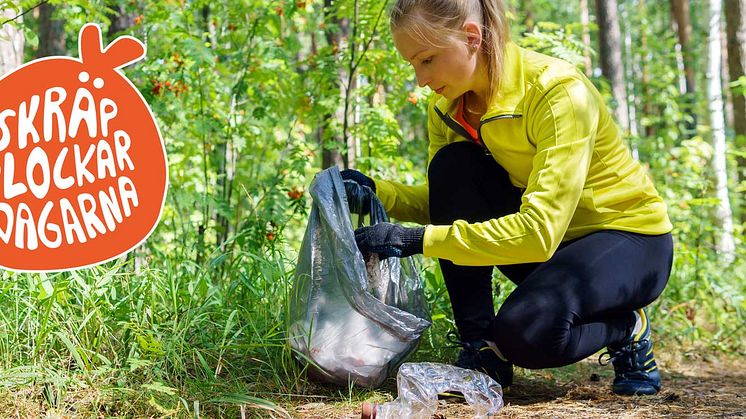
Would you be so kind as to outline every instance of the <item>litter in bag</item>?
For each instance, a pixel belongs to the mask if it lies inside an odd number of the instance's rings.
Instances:
[[[370,224],[389,221],[380,201],[370,190],[353,182],[347,185],[352,203],[348,205],[345,184],[337,168],[333,167],[317,174],[310,187],[313,204],[308,224],[301,247],[294,280],[288,331],[291,346],[297,358],[309,367],[309,373],[319,380],[344,385],[350,382],[370,388],[379,386],[404,360],[415,348],[422,333],[430,324],[427,306],[418,273],[411,258],[388,258],[380,261],[377,254],[363,256],[356,246],[350,208],[357,212],[358,225],[362,225],[368,211]]]

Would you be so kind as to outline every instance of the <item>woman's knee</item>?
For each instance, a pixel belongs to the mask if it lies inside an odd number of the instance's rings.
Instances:
[[[503,304],[496,316],[493,325],[493,335],[497,347],[506,358],[516,365],[525,368],[533,369],[557,366],[567,346],[569,335],[569,324],[563,320],[563,316],[544,308],[532,306],[524,302],[519,304]]]

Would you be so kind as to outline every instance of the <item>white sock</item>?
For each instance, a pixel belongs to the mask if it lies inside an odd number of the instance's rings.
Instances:
[[[485,340],[485,341],[488,345],[502,361],[508,362],[507,358],[502,354],[496,346],[496,344],[492,341]]]
[[[642,319],[639,313],[637,310],[633,312],[635,316],[635,324],[632,332],[632,336],[635,337],[642,331]]]

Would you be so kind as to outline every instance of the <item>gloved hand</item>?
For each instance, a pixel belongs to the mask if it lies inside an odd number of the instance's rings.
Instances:
[[[357,170],[350,169],[346,169],[340,172],[344,183],[348,204],[351,212],[366,215],[370,212],[370,208],[371,192],[375,193],[376,189],[374,181],[370,178]],[[367,188],[362,187],[367,185]]]
[[[359,249],[364,255],[370,253],[378,253],[381,259],[392,257],[406,257],[423,252],[423,239],[425,227],[407,228],[397,224],[387,223],[383,222],[367,227],[358,228],[355,232],[355,238]]]

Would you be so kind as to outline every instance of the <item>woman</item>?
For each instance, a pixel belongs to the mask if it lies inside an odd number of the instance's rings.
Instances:
[[[393,218],[427,225],[410,229],[397,224],[383,223],[355,231],[359,250],[378,253],[383,257],[402,257],[420,253],[439,259],[463,348],[455,365],[485,371],[507,388],[512,382],[512,364],[527,368],[557,367],[575,363],[605,347],[616,372],[612,390],[619,394],[657,394],[661,379],[653,355],[649,321],[643,308],[658,297],[667,283],[672,261],[671,225],[663,202],[639,163],[633,159],[599,92],[585,76],[568,63],[520,48],[511,42],[502,0],[398,0],[391,14],[392,35],[399,53],[413,66],[419,86],[428,86],[435,92],[428,107],[429,155],[428,184],[413,187],[369,177],[354,170],[343,171],[343,178],[372,188]],[[492,268],[496,265],[517,287],[494,314],[491,284]]]

